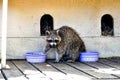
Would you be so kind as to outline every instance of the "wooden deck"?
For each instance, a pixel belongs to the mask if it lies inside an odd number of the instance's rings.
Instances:
[[[54,63],[50,62],[50,61],[45,63],[33,64],[29,63],[24,60],[16,60],[7,61],[7,63],[10,67],[11,68],[6,70],[2,69],[0,75],[0,80],[120,80],[120,58],[116,58],[118,59],[101,59],[97,62],[91,63],[82,63],[78,62],[72,63]]]

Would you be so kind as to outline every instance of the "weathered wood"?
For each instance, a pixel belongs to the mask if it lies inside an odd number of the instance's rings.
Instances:
[[[70,80],[69,76],[68,78],[67,76],[56,69],[54,68],[50,65],[46,63],[41,63],[43,64],[32,64],[41,71],[43,72],[41,73],[43,73],[47,76],[51,78],[53,80]]]
[[[108,60],[115,62],[120,64],[120,58],[109,58]]]
[[[5,80],[1,72],[0,70],[0,80]]]
[[[97,62],[91,63],[82,63],[78,62],[72,63],[54,63],[50,62],[44,63],[32,64],[22,60],[23,61],[7,61],[7,63],[10,67],[10,69],[2,69],[0,73],[0,80],[81,80],[79,79],[84,80],[120,80],[120,67],[119,61],[113,59],[101,59]],[[3,76],[4,73],[4,78]]]
[[[100,59],[99,62],[106,65],[110,66],[110,68],[113,67],[115,69],[112,69],[108,72],[110,73],[120,77],[120,64],[112,61],[110,60],[104,59]]]
[[[108,78],[102,79],[104,78],[100,79],[91,79],[94,80],[120,80],[120,79]]]
[[[39,79],[44,80],[50,80],[50,79],[46,77],[46,76],[36,69],[31,65],[25,61],[13,61],[16,66],[24,73],[22,74],[25,74],[28,79],[31,80],[41,80]]]
[[[94,76],[96,78],[117,78],[113,76],[112,75],[98,72],[97,73],[98,69],[94,68],[79,62],[75,62],[77,63],[67,63],[70,65],[78,69],[79,70],[81,70],[89,74],[90,75]],[[95,64],[93,63],[87,63],[90,64]]]
[[[7,63],[10,67],[10,69],[3,70],[5,69],[2,70],[5,75],[7,79],[8,80],[26,80],[28,79],[24,76],[26,75],[24,75],[16,68],[14,64],[11,63],[11,61],[7,61]]]
[[[74,68],[62,63],[48,63],[50,64],[57,68],[63,72],[67,74],[67,77],[68,75],[71,79],[72,77],[72,80],[79,80],[77,79],[81,80],[79,79],[83,80],[81,79],[85,80],[89,80],[93,78],[94,77],[92,77],[88,75],[83,72],[79,71]]]
[[[99,62],[103,64],[105,64],[114,68],[120,69],[120,64],[117,63],[110,60],[104,59],[100,59]]]
[[[87,62],[84,64],[87,64],[93,67],[94,68],[100,69],[101,68],[108,68],[108,66],[97,62]]]
[[[110,75],[114,73],[110,73],[110,71],[116,69],[111,67],[107,65],[105,65],[104,64],[97,62],[93,62],[95,63],[85,63],[88,64],[90,66],[97,68],[95,71],[96,72],[99,74],[101,74],[103,75],[99,78],[119,78],[117,77],[116,77],[112,75]]]

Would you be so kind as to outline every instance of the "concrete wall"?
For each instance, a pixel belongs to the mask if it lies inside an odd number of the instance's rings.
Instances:
[[[56,29],[64,25],[67,25],[73,28],[77,31],[84,41],[88,51],[99,51],[100,53],[100,57],[107,57],[116,56],[120,56],[119,52],[120,44],[119,39],[120,41],[120,31],[119,33],[120,27],[120,17],[119,15],[120,11],[119,9],[120,5],[120,1],[118,0],[9,0],[8,17],[8,32],[7,51],[7,58],[14,59],[23,59],[26,52],[35,51],[43,51],[46,43],[45,42],[45,36],[40,36],[40,18],[45,14],[49,14],[53,17],[54,21],[54,29]],[[101,36],[101,17],[105,14],[109,14],[113,17],[114,21],[114,30],[115,34],[114,37],[105,37]],[[0,18],[2,14],[2,0],[0,0]],[[1,22],[1,17],[0,19],[0,24]],[[0,29],[1,31],[1,27]],[[0,36],[1,38],[1,34]]]

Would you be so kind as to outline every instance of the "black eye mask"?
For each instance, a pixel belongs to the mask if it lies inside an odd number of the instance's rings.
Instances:
[[[49,42],[53,42],[53,40],[46,40]]]
[[[60,41],[58,40],[46,40],[49,42],[54,42],[58,43]]]
[[[57,43],[60,41],[58,40],[53,40]]]

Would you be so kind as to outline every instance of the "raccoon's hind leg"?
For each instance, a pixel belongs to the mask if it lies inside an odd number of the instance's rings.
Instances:
[[[66,61],[69,62],[75,62],[77,60],[79,56],[79,52],[77,51],[80,49],[75,49],[77,50],[73,49],[76,51],[70,50],[69,52],[69,56],[70,56],[68,60]]]
[[[79,44],[75,42],[71,42],[67,48],[67,52],[66,50],[67,53],[65,54],[69,54],[69,58],[71,59],[67,60],[67,62],[75,62],[75,60],[77,60],[79,56]]]

